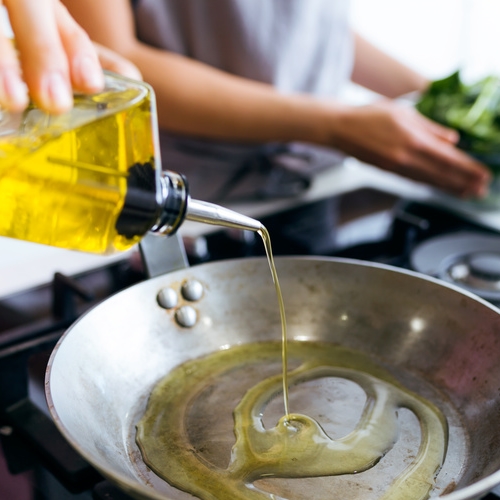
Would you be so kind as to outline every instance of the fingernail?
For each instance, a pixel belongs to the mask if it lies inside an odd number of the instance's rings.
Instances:
[[[27,106],[29,101],[28,94],[28,90],[26,85],[20,77],[18,73],[15,69],[8,69],[3,70],[0,74],[0,99],[6,107],[14,109],[22,109]]]
[[[48,74],[44,79],[43,91],[41,97],[42,101],[42,105],[51,111],[64,111],[70,109],[73,103],[73,98],[72,91],[67,82],[60,73],[56,72]]]
[[[487,185],[483,185],[479,187],[477,191],[477,196],[481,198],[488,196],[489,192],[489,186]]]
[[[449,133],[448,138],[449,142],[456,144],[459,141],[460,137],[459,133],[455,130],[449,130]]]
[[[489,186],[486,184],[481,184],[473,187],[467,192],[469,198],[485,198],[489,193]]]
[[[104,75],[99,65],[95,61],[94,59],[88,56],[84,56],[79,62],[78,66],[81,79],[84,84],[85,88],[96,91],[101,90],[104,86]]]

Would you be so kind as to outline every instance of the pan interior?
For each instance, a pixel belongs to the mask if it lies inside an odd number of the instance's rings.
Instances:
[[[267,355],[253,358],[243,346],[232,351],[243,351],[246,362],[230,363],[230,368],[221,371],[213,370],[213,377],[200,372],[198,364],[188,365],[177,370],[186,381],[180,399],[171,393],[180,391],[174,384],[165,383],[161,391],[157,388],[151,397],[146,414],[151,416],[149,421],[144,417],[147,394],[130,421],[128,446],[130,455],[138,458],[134,462],[137,473],[142,480],[172,496],[172,487],[163,481],[146,465],[144,461],[174,485],[179,485],[175,476],[175,462],[179,464],[179,476],[189,476],[189,467],[181,456],[195,457],[196,467],[201,476],[202,490],[210,491],[209,482],[215,482],[214,490],[224,498],[223,491],[229,479],[226,473],[237,449],[235,434],[237,418],[233,412],[243,398],[266,380],[276,380],[274,389],[258,411],[264,429],[272,429],[284,415],[283,396],[279,389],[281,364],[279,343],[262,343],[256,348]],[[427,402],[439,409],[446,421],[447,447],[444,461],[431,491],[433,495],[439,495],[454,489],[464,468],[467,454],[467,437],[456,412],[447,400],[425,381],[402,371],[398,374],[392,373],[360,354],[335,346],[311,342],[292,342],[289,369],[294,383],[290,388],[290,407],[292,412],[305,415],[314,419],[334,442],[341,442],[358,431],[367,433],[369,425],[361,426],[360,420],[366,407],[374,403],[358,375],[369,373],[391,382],[406,392],[424,395]],[[252,491],[244,491],[241,498],[283,498],[289,499],[324,498],[341,493],[344,499],[400,498],[389,493],[398,477],[409,471],[425,440],[423,435],[430,430],[414,410],[401,406],[396,409],[396,430],[394,440],[373,466],[357,473],[312,477],[298,472],[289,477],[258,478],[253,484]],[[358,374],[352,377],[323,370],[317,378],[293,377],[301,364],[301,355],[311,349],[318,349],[339,357],[331,365],[354,368]],[[164,410],[167,419],[174,420],[173,413],[179,412],[178,430],[170,422],[167,433],[161,423],[162,417],[157,415]],[[160,457],[148,461],[148,438],[160,451]],[[142,453],[137,448],[136,427],[138,423],[141,432],[149,434],[141,441]],[[186,483],[191,492],[197,493],[189,484],[196,482],[195,473]],[[171,444],[178,434],[183,434],[177,449]],[[417,483],[423,479],[415,469],[416,478],[409,477]],[[228,492],[228,498],[240,498],[237,492]],[[221,354],[236,359],[238,352]],[[161,409],[151,409],[155,398]],[[179,491],[175,494],[182,498],[185,493]],[[201,379],[195,382],[197,370]],[[404,487],[408,489],[408,479]]]

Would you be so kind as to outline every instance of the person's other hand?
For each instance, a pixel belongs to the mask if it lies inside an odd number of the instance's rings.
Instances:
[[[470,197],[483,196],[487,191],[491,176],[487,168],[456,147],[459,138],[457,132],[442,126],[428,119],[412,108],[387,100],[364,106],[344,108],[340,120],[336,122],[333,138],[330,143],[347,153],[363,161],[418,181],[424,182],[460,197]]]
[[[113,70],[135,78],[140,77],[139,71],[130,63],[107,49],[93,44],[84,30],[79,26],[59,0],[2,0],[8,13],[15,40],[15,46],[5,33],[0,33],[0,106],[11,111],[20,111],[26,107],[30,98],[40,108],[51,113],[61,113],[70,109],[73,103],[73,91],[92,93],[101,90],[104,86],[103,68]]]
[[[94,43],[100,63],[103,69],[111,71],[132,79],[138,80],[142,80],[142,75],[138,68],[131,62],[115,52],[101,45]]]

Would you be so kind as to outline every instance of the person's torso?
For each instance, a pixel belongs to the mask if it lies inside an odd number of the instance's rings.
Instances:
[[[271,84],[282,92],[307,92],[319,95],[335,95],[351,73],[353,49],[348,16],[349,0],[137,0],[135,7],[137,33],[140,39],[148,44],[182,54],[233,74]]]

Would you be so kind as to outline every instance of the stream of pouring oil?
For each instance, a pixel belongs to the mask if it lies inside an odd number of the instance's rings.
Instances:
[[[376,465],[396,444],[399,432],[398,409],[407,407],[417,418],[420,425],[420,444],[417,451],[380,496],[380,500],[423,500],[428,498],[445,456],[447,447],[447,422],[440,410],[432,403],[405,388],[395,378],[365,355],[334,344],[288,341],[284,305],[267,230],[263,226],[257,230],[263,240],[278,299],[282,326],[282,341],[252,343],[221,350],[202,358],[186,362],[168,374],[152,391],[144,415],[137,425],[136,440],[145,463],[155,473],[177,489],[190,493],[203,500],[271,500],[283,497],[261,485],[270,478],[308,478],[360,473]],[[235,441],[227,468],[217,466],[201,454],[191,440],[185,421],[193,401],[227,382],[232,383],[238,371],[250,367],[268,366],[279,362],[281,357],[282,375],[265,378],[246,391],[233,412]],[[316,420],[305,415],[290,413],[288,397],[289,382],[295,385],[324,378],[338,378],[350,380],[359,386],[366,395],[365,405],[355,429],[344,437],[332,439]],[[284,397],[284,414],[275,427],[266,428],[263,423],[264,408],[281,389]],[[289,354],[298,366],[288,373]],[[314,497],[314,491],[306,491],[306,498]]]
[[[264,226],[258,233],[262,239],[276,292],[280,312],[282,345],[282,379],[284,403],[285,420],[288,420],[290,415],[289,406],[288,372],[287,337],[287,327],[285,309],[283,298],[275,265],[272,249],[270,236],[268,231]]]

